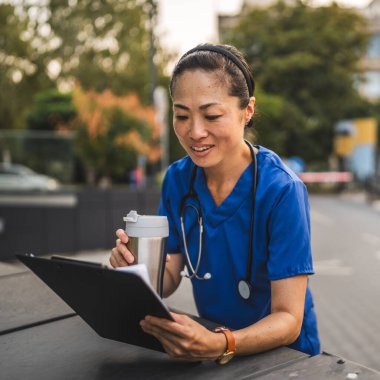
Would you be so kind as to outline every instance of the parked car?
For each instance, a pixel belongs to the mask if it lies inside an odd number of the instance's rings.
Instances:
[[[37,173],[25,166],[18,164],[4,163],[0,163],[0,191],[53,191],[59,189],[59,182],[55,179],[51,177]]]

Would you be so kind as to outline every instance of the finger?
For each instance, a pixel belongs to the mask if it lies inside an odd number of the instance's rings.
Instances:
[[[170,312],[170,313],[173,318],[177,323],[184,324],[190,321],[194,321],[191,318],[186,315],[182,314],[179,314],[174,312]]]
[[[126,262],[126,265],[131,264],[135,261],[135,259],[133,255],[128,249],[125,244],[120,240],[122,239],[117,239],[116,242],[116,248],[118,252],[123,258]]]
[[[168,253],[166,256],[166,263],[169,263],[170,261],[171,257]]]
[[[193,337],[178,337],[177,335],[169,333],[166,331],[150,327],[146,325],[141,321],[143,331],[150,334],[160,341],[164,349],[170,356],[175,358],[179,358],[191,361],[196,361],[209,359],[208,357],[204,357],[197,348],[193,349],[193,345],[194,341]]]
[[[109,259],[109,262],[112,267],[115,268],[117,267],[117,265],[116,261],[112,255],[111,255]]]
[[[112,254],[110,260],[111,265],[112,265],[115,267],[119,267],[128,266],[128,262],[124,259],[123,254],[122,256],[116,247],[112,249]]]
[[[166,353],[170,356],[174,358],[179,358],[186,359],[185,352],[181,350],[176,340],[172,341],[168,336],[160,334],[153,332],[151,333],[143,329],[143,331],[150,334],[160,341]]]
[[[140,322],[141,327],[144,332],[149,334],[153,336],[160,341],[163,346],[165,350],[169,355],[177,357],[181,356],[180,352],[181,342],[185,340],[183,337],[179,337],[176,335],[174,335],[169,331],[161,329],[158,327],[151,325],[143,321]]]
[[[129,238],[125,231],[121,229],[118,229],[116,232],[116,236],[120,239],[122,243],[127,244],[129,240]]]
[[[187,338],[192,335],[192,331],[185,326],[183,326],[175,322],[166,319],[149,316],[146,316],[141,324],[149,333],[153,333],[166,336],[166,334],[175,336],[182,339]]]

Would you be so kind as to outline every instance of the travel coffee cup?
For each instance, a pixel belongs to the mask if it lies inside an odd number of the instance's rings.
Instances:
[[[135,259],[133,264],[145,264],[147,268],[151,284],[162,298],[162,286],[165,263],[164,251],[166,240],[169,234],[167,216],[138,215],[136,211],[132,210],[123,219],[126,223],[125,230],[129,238],[127,245],[128,250],[133,254]]]

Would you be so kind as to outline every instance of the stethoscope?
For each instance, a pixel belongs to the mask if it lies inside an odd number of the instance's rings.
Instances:
[[[200,265],[202,254],[203,219],[202,215],[201,204],[197,193],[194,188],[194,183],[198,166],[194,165],[190,181],[190,191],[182,197],[180,204],[180,222],[185,254],[188,265],[188,269],[186,274],[185,270],[181,271],[181,276],[191,279],[204,280],[208,280],[212,278],[211,273],[207,272],[202,276],[198,273]],[[250,298],[252,292],[251,277],[251,270],[253,258],[253,241],[254,221],[255,199],[257,184],[257,176],[258,172],[257,165],[257,160],[253,145],[245,139],[245,142],[250,149],[253,165],[252,207],[251,208],[249,246],[249,254],[246,275],[244,279],[239,280],[238,285],[238,291],[241,297],[246,300]],[[199,226],[199,237],[198,256],[195,269],[190,259],[184,225],[184,212],[186,208],[190,208],[194,209],[197,215]],[[185,202],[191,198],[195,199],[198,204],[198,209],[194,204],[187,204]]]

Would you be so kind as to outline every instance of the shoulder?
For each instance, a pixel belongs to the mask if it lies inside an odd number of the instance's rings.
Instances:
[[[173,163],[169,166],[165,175],[164,180],[162,186],[162,192],[164,195],[171,189],[175,189],[179,192],[181,192],[183,188],[188,188],[192,169],[194,165],[192,161],[189,156],[185,156],[185,157]]]
[[[178,180],[182,178],[187,178],[192,169],[194,165],[192,161],[189,156],[186,156],[181,159],[177,161],[176,161],[169,166],[165,175],[165,179],[168,180]]]
[[[261,146],[259,148],[259,160],[258,164],[260,169],[266,174],[276,174],[277,179],[281,179],[285,182],[291,181],[291,182],[295,181],[296,182],[302,182],[298,176],[287,166],[277,154],[271,150]]]
[[[286,192],[293,192],[296,194],[306,194],[306,187],[302,181],[281,159],[276,153],[264,147],[260,146],[259,148],[258,161],[258,168],[259,184],[264,188],[265,192],[273,198],[273,200],[277,199]]]

